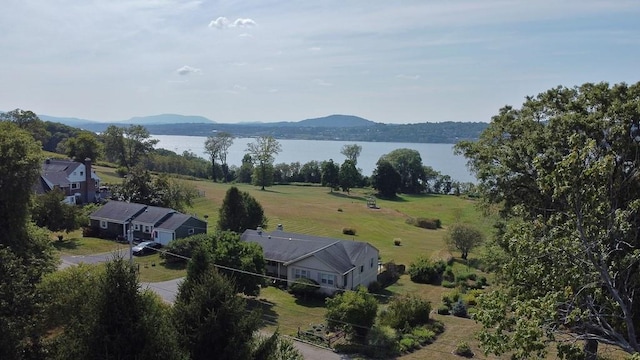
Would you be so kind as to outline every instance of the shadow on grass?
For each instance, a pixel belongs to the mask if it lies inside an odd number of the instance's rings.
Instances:
[[[303,306],[309,308],[318,308],[325,307],[326,305],[325,299],[327,298],[322,295],[317,295],[315,296],[309,296],[305,298],[297,297],[296,296],[295,303],[298,305]]]
[[[360,196],[345,194],[341,192],[337,192],[333,191],[335,192],[330,192],[327,194],[336,197],[348,199],[361,201],[365,201],[368,199],[364,198],[366,197]]]
[[[249,310],[260,309],[262,313],[262,317],[263,321],[262,328],[268,325],[277,324],[279,316],[273,309],[276,304],[270,301],[263,299],[251,298],[247,298],[247,309]]]
[[[60,251],[77,249],[79,246],[79,241],[76,239],[66,239],[61,241],[59,240],[53,241],[53,245],[56,250]]]
[[[162,266],[166,269],[171,270],[182,270],[186,269],[188,263],[184,262],[173,262],[161,261],[160,264]]]
[[[460,258],[453,258],[452,262],[455,263],[471,268],[473,268],[477,270],[483,271],[484,265],[481,259],[475,258],[464,260]]]
[[[397,296],[397,294],[387,289],[383,289],[376,292],[372,293],[376,298],[380,304],[388,304],[390,301],[392,297]]]

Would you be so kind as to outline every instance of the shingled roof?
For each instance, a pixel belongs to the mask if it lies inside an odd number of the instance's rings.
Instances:
[[[112,222],[123,223],[128,220],[141,213],[147,206],[142,204],[124,202],[111,200],[90,215],[92,217],[107,220]]]
[[[351,241],[321,237],[294,233],[290,233],[278,230],[270,233],[258,230],[246,230],[240,238],[244,241],[258,243],[263,249],[265,259],[283,263],[284,265],[288,265],[312,256],[317,258],[343,275],[355,267],[354,263],[360,254],[367,251],[367,247],[372,246],[364,242]]]

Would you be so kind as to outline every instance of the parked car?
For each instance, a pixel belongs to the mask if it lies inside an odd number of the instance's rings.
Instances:
[[[151,241],[145,241],[147,242],[142,242],[132,248],[133,255],[140,256],[153,253],[155,252],[154,249],[158,249],[162,247],[163,246],[159,243]]]

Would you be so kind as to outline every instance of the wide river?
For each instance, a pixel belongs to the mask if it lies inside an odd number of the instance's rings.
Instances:
[[[345,156],[340,153],[343,145],[358,144],[362,149],[357,166],[365,176],[370,176],[373,172],[380,157],[394,150],[404,148],[416,150],[420,153],[424,165],[429,166],[443,174],[451,176],[453,180],[463,182],[476,182],[475,178],[468,170],[466,166],[466,158],[453,154],[453,144],[405,143],[337,141],[305,140],[292,140],[278,139],[283,151],[276,155],[274,164],[298,162],[302,164],[314,160],[321,162],[330,159],[339,164],[345,160]],[[152,135],[152,138],[159,140],[156,148],[163,148],[181,154],[185,151],[192,152],[201,157],[209,159],[204,149],[206,137],[196,136],[162,135]],[[255,140],[250,138],[235,138],[227,157],[228,164],[240,166],[248,144]]]

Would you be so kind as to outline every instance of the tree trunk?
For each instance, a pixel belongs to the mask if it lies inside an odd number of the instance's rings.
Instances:
[[[590,340],[586,340],[584,346],[583,350],[585,355],[585,360],[596,360],[597,358],[598,346],[598,341],[593,339],[588,339]]]

